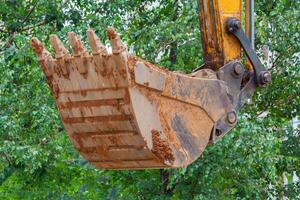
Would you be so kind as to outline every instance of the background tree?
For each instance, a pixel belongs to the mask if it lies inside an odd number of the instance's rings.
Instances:
[[[299,198],[300,183],[292,179],[300,175],[299,129],[294,130],[290,121],[300,115],[300,72],[299,57],[300,48],[299,1],[273,0],[262,0],[256,2],[256,48],[268,58],[267,64],[273,75],[274,81],[268,88],[257,92],[251,105],[243,110],[238,127],[217,144],[209,146],[202,156],[188,168],[176,170],[113,171],[97,170],[81,158],[71,145],[61,123],[52,97],[36,58],[29,46],[29,40],[33,35],[44,41],[49,48],[48,36],[55,32],[67,44],[66,36],[68,31],[75,31],[86,39],[85,32],[90,25],[106,41],[105,29],[109,26],[113,26],[121,33],[121,37],[135,54],[157,64],[176,70],[188,72],[203,63],[196,1],[192,0],[145,1],[139,0],[121,0],[101,2],[90,0],[22,0],[0,1],[0,177],[0,198],[5,199],[219,199],[263,199],[285,195],[291,199]],[[262,49],[269,48],[268,55]]]

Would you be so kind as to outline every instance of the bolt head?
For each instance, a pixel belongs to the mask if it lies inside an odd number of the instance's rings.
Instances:
[[[242,74],[244,71],[244,70],[240,63],[237,63],[236,65],[235,63],[234,70],[235,75],[239,75],[238,76]]]
[[[233,112],[229,112],[227,115],[227,119],[230,124],[235,124],[237,121],[237,115],[235,111],[231,111]]]
[[[241,28],[241,23],[239,19],[235,18],[228,18],[227,23],[226,21],[227,25],[227,30],[230,32],[234,32],[239,29]]]
[[[267,74],[264,74],[264,80],[267,84],[268,83],[272,81],[272,78],[270,74],[269,73],[265,73]]]
[[[263,72],[261,72],[260,77],[260,81],[262,85],[264,85],[270,83],[272,80],[271,74],[269,72],[265,71]]]

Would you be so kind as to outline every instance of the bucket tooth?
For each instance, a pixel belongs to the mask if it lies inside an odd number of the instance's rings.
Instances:
[[[119,36],[116,31],[112,28],[108,28],[107,31],[108,38],[109,38],[112,49],[113,57],[115,65],[114,75],[119,81],[120,77],[118,76],[120,76],[124,79],[126,79],[127,75],[127,63],[128,59],[127,50],[125,46],[122,42]]]
[[[33,48],[34,52],[37,54],[39,62],[42,68],[44,73],[47,78],[53,76],[54,68],[54,60],[51,55],[41,42],[36,38],[32,38],[30,43],[32,48]]]
[[[125,46],[120,39],[120,38],[116,31],[112,28],[108,28],[107,31],[108,37],[110,41],[112,48],[113,55],[114,54],[119,54],[125,51],[126,51],[126,47]]]
[[[70,59],[70,56],[67,49],[66,49],[61,41],[58,37],[57,35],[51,35],[50,37],[50,41],[54,49],[56,54],[56,58],[58,66],[59,67],[61,72],[64,76],[68,76],[69,74],[69,70],[65,61]]]
[[[88,40],[92,50],[92,52],[94,55],[97,54],[104,54],[104,55],[108,54],[108,53],[105,47],[99,38],[95,33],[93,29],[89,28],[87,32]]]
[[[75,65],[80,73],[83,74],[87,74],[87,61],[88,53],[82,42],[73,31],[68,33],[68,38],[72,48]]]
[[[76,34],[76,33],[73,32],[69,32],[68,35],[69,40],[72,47],[73,52],[73,56],[87,56],[88,54],[86,49],[83,44],[83,43]]]
[[[106,48],[103,44],[99,38],[95,33],[93,29],[89,29],[87,32],[88,39],[92,52],[96,67],[96,71],[102,73],[100,74],[105,75],[107,71],[105,61],[105,57],[107,57],[108,53]]]
[[[68,55],[68,51],[67,50],[64,46],[60,39],[59,40],[58,36],[53,34],[53,35],[50,36],[50,41],[56,53],[56,58],[60,58],[65,56]]]
[[[54,80],[54,75],[55,61],[51,55],[41,42],[36,38],[32,38],[30,42],[31,46],[36,54],[37,54],[39,62],[44,73],[46,77],[47,82],[55,97],[57,97],[56,86],[56,84]]]
[[[45,59],[50,53],[46,50],[45,49],[43,44],[36,38],[32,38],[30,42],[30,44],[32,48],[37,55],[40,60]]]

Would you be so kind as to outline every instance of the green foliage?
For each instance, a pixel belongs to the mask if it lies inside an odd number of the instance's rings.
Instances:
[[[270,48],[270,58],[268,65],[274,77],[272,85],[256,94],[253,103],[243,111],[238,127],[217,144],[210,145],[202,156],[193,164],[186,169],[168,170],[170,175],[167,191],[161,191],[162,183],[159,170],[131,171],[111,171],[97,170],[81,158],[73,148],[68,139],[61,123],[50,92],[36,58],[29,46],[29,38],[35,36],[47,43],[49,34],[57,33],[65,43],[67,31],[75,31],[85,38],[85,31],[90,25],[106,41],[105,30],[108,26],[113,26],[122,34],[122,38],[138,56],[171,69],[188,72],[203,63],[196,1],[192,0],[184,1],[173,0],[163,1],[152,7],[146,6],[157,1],[123,0],[102,2],[90,0],[75,1],[65,0],[9,0],[0,2],[0,178],[0,199],[7,199],[200,199],[257,199],[280,198],[283,194],[291,199],[299,199],[300,185],[292,180],[296,173],[300,177],[299,129],[294,131],[290,121],[300,113],[300,48],[299,1],[275,0],[256,1],[257,35],[256,47],[260,52],[264,44]],[[170,52],[175,50],[176,60],[171,60]]]

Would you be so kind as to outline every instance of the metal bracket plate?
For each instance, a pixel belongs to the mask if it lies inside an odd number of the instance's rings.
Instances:
[[[263,86],[270,83],[272,80],[271,75],[265,68],[259,59],[256,53],[252,47],[251,48],[251,43],[249,39],[247,37],[245,33],[242,29],[240,20],[239,20],[235,18],[228,18],[227,23],[227,30],[231,33],[238,39],[242,46],[247,56],[254,68],[255,74],[255,80],[259,86]]]

